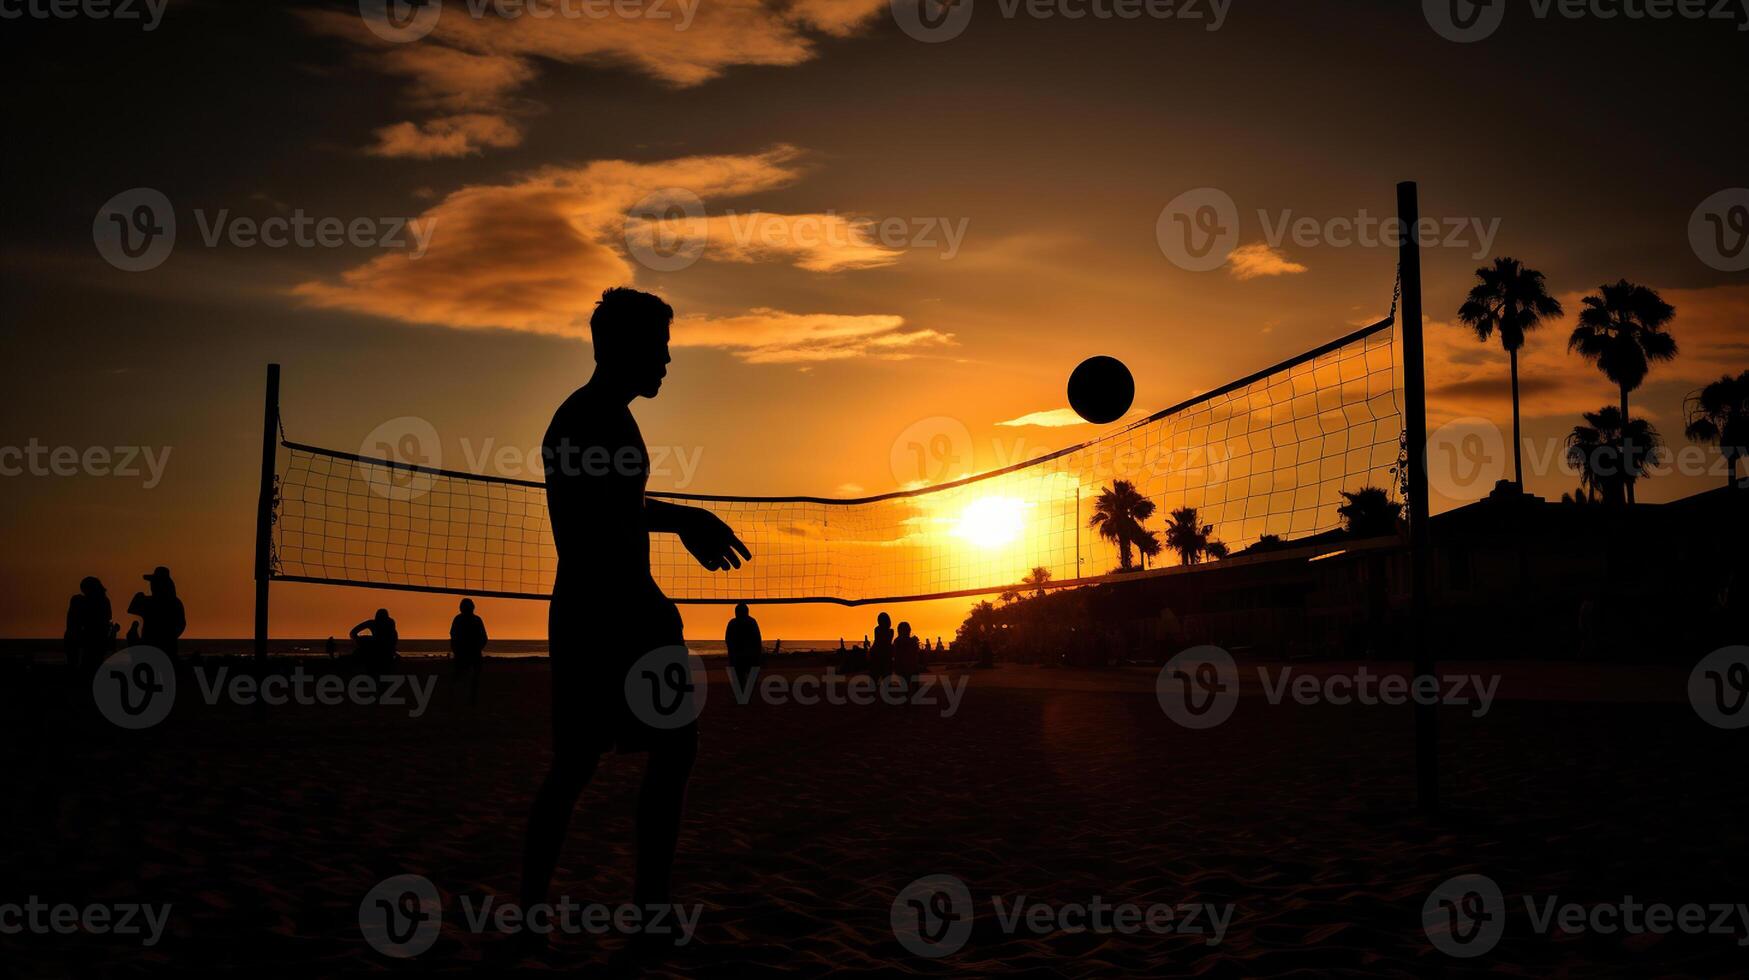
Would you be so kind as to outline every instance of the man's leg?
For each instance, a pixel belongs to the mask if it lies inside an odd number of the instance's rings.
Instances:
[[[549,885],[567,833],[569,821],[578,796],[591,780],[599,763],[599,756],[590,753],[573,751],[556,753],[552,765],[537,794],[528,822],[521,887],[521,901],[524,910],[547,901]]]
[[[690,726],[672,737],[663,738],[651,749],[639,797],[637,821],[637,866],[634,901],[639,906],[671,903],[670,879],[684,808],[686,788],[697,753],[697,731]]]

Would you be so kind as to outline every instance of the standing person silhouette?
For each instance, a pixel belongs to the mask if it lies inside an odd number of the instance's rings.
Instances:
[[[725,643],[731,668],[735,673],[739,684],[744,688],[763,657],[763,644],[758,621],[750,615],[747,603],[743,602],[736,605],[734,618],[729,622],[725,630]]]
[[[690,772],[697,753],[697,720],[666,730],[646,724],[630,709],[625,680],[635,661],[651,650],[684,643],[680,614],[655,582],[650,569],[650,533],[673,532],[707,571],[735,569],[751,553],[726,524],[708,511],[647,498],[648,452],[629,404],[638,397],[655,397],[666,374],[672,308],[657,296],[616,287],[605,291],[590,320],[595,367],[592,377],[559,407],[543,439],[547,497],[558,562],[549,616],[553,738],[552,766],[538,791],[529,820],[521,885],[522,908],[526,911],[544,903],[576,800],[608,751],[649,753],[637,807],[635,903],[644,906],[670,904],[670,877]],[[647,947],[653,937],[639,933],[638,941]]]
[[[469,690],[469,704],[477,704],[479,681],[483,658],[483,651],[489,639],[482,618],[475,614],[475,602],[470,598],[463,598],[459,604],[459,613],[453,618],[450,630],[450,644],[457,677]]]
[[[186,628],[186,618],[183,604],[177,594],[176,586],[168,568],[158,565],[153,572],[142,577],[150,584],[150,595],[136,593],[127,611],[141,619],[141,643],[159,650],[175,661],[178,653],[178,640]]]
[[[883,681],[893,671],[893,652],[894,632],[889,614],[881,611],[878,617],[869,659],[871,672],[877,682]]]
[[[67,664],[77,673],[92,673],[110,651],[112,607],[106,591],[100,580],[92,576],[81,579],[78,593],[70,598],[64,636]]]

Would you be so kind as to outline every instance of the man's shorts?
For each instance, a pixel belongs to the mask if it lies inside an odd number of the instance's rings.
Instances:
[[[603,609],[596,603],[573,602],[555,594],[549,609],[549,637],[552,686],[552,720],[555,753],[580,752],[596,755],[612,750],[621,753],[641,752],[697,740],[697,719],[675,728],[657,728],[635,715],[626,697],[626,679],[633,665],[650,650],[684,644],[682,623],[677,609],[671,602],[645,603],[642,613],[632,608]]]

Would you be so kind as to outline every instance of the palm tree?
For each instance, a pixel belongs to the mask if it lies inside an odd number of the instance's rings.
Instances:
[[[1100,535],[1116,544],[1119,550],[1120,571],[1132,571],[1134,549],[1139,547],[1145,556],[1159,553],[1158,538],[1142,526],[1155,512],[1156,504],[1138,492],[1131,482],[1124,480],[1114,480],[1110,487],[1102,489],[1096,500],[1088,526],[1098,530]]]
[[[1211,560],[1222,560],[1228,558],[1231,550],[1223,541],[1211,539],[1205,547],[1205,554]]]
[[[1337,508],[1347,534],[1357,538],[1381,536],[1396,533],[1403,507],[1401,502],[1391,500],[1383,488],[1368,486],[1353,492],[1339,491],[1345,502]]]
[[[1135,540],[1136,547],[1142,559],[1143,569],[1147,567],[1150,560],[1157,559],[1162,550],[1161,542],[1157,532],[1143,528],[1139,532]]]
[[[1045,595],[1047,583],[1052,579],[1052,573],[1047,567],[1035,566],[1021,581],[1018,586],[1004,590],[999,597],[1004,602],[1016,602],[1023,598],[1028,590],[1033,590],[1034,597],[1041,598]]]
[[[1509,354],[1513,421],[1513,443],[1515,458],[1515,479],[1521,490],[1523,485],[1518,372],[1518,353],[1527,332],[1540,326],[1544,320],[1562,315],[1562,305],[1547,293],[1543,273],[1523,266],[1515,258],[1499,257],[1491,266],[1476,269],[1477,280],[1458,312],[1459,319],[1474,330],[1479,341],[1487,342],[1497,331],[1502,345]]]
[[[1166,546],[1178,553],[1183,565],[1196,565],[1208,552],[1214,530],[1213,525],[1201,525],[1197,509],[1192,506],[1173,510],[1170,515],[1165,532]],[[1223,552],[1226,546],[1221,545]]]
[[[1601,286],[1599,295],[1585,296],[1578,323],[1569,339],[1569,348],[1597,365],[1607,378],[1620,387],[1619,413],[1622,420],[1630,419],[1627,394],[1641,385],[1649,371],[1651,362],[1672,360],[1677,354],[1677,342],[1664,330],[1675,316],[1674,307],[1664,302],[1655,290],[1623,280]],[[1632,459],[1636,451],[1624,442],[1621,456]],[[1628,503],[1634,502],[1633,481],[1626,485]],[[1631,437],[1632,424],[1622,430],[1623,439]]]
[[[1620,410],[1615,406],[1605,406],[1596,412],[1584,413],[1585,424],[1574,427],[1567,439],[1567,456],[1569,463],[1578,469],[1582,488],[1609,504],[1631,503],[1633,482],[1645,475],[1653,452],[1662,444],[1660,435],[1650,423],[1642,419],[1633,420],[1624,430]]]
[[[1749,369],[1734,377],[1725,375],[1689,396],[1686,404],[1687,416],[1685,435],[1694,442],[1715,444],[1719,447],[1727,465],[1726,486],[1737,487],[1737,459],[1749,458]]]

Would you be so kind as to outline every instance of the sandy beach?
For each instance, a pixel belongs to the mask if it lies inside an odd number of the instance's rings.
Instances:
[[[1089,671],[1008,666],[948,675],[965,686],[951,715],[939,705],[738,703],[721,673],[713,671],[676,875],[676,902],[703,905],[695,939],[646,971],[654,976],[881,974],[1278,976],[1301,972],[1396,976],[1469,971],[1511,975],[1716,975],[1742,969],[1746,935],[1569,934],[1534,930],[1524,902],[1736,903],[1748,897],[1739,734],[1705,725],[1684,698],[1685,669],[1453,664],[1450,671],[1504,674],[1485,718],[1460,705],[1440,712],[1445,812],[1430,818],[1414,813],[1409,707],[1274,703],[1251,682],[1229,722],[1202,732],[1179,727],[1161,710],[1149,669]],[[623,938],[561,934],[541,953],[466,928],[457,898],[513,897],[528,805],[549,757],[546,661],[491,662],[477,708],[458,702],[444,664],[408,668],[437,686],[422,715],[391,705],[209,705],[185,691],[168,721],[141,732],[114,728],[54,669],[7,676],[6,901],[170,903],[163,938],[151,948],[118,936],[0,934],[7,964],[18,976],[127,975],[196,967],[306,976],[403,972],[463,973],[490,966],[564,971],[605,967]],[[581,902],[621,903],[631,896],[631,830],[641,759],[611,756],[583,798],[554,889]],[[1025,899],[1058,907],[1092,902],[1231,907],[1225,934],[1008,931],[992,908]],[[359,903],[376,883],[401,873],[427,876],[445,896],[442,931],[429,949],[408,961],[385,958],[360,936]],[[1422,904],[1441,881],[1469,872],[1497,881],[1511,912],[1499,946],[1471,961],[1435,950],[1422,928]],[[944,873],[965,882],[977,911],[964,948],[935,960],[913,954],[896,939],[889,918],[896,895],[916,878]]]

